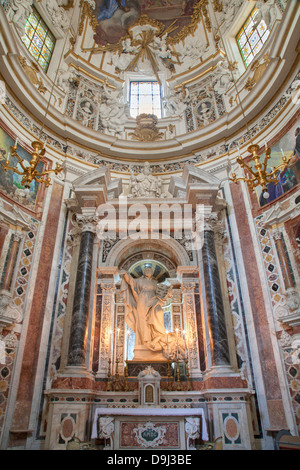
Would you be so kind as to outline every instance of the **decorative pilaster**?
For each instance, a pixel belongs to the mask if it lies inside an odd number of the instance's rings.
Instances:
[[[11,289],[11,284],[13,276],[19,248],[20,243],[23,238],[23,233],[17,230],[12,233],[11,238],[11,244],[6,263],[0,294],[0,325],[5,326],[11,325],[21,317],[21,312],[16,305],[11,305],[12,296]]]
[[[214,236],[214,230],[218,222],[217,214],[210,214],[204,221],[203,243],[202,252],[206,302],[210,344],[210,353],[212,366],[230,366],[230,360],[226,326],[225,315],[220,278]]]
[[[273,229],[272,234],[275,243],[278,257],[283,279],[286,298],[286,307],[280,305],[277,309],[278,314],[280,319],[283,323],[287,323],[291,325],[299,325],[300,321],[300,301],[299,290],[297,287],[291,263],[285,244],[282,232],[277,229]]]
[[[78,226],[82,231],[80,244],[74,295],[71,324],[68,359],[68,366],[85,366],[86,360],[86,337],[88,325],[91,287],[93,248],[94,240],[98,218],[94,216],[76,215],[76,221]]]
[[[115,321],[115,284],[113,274],[111,271],[112,268],[101,268],[101,274],[106,276],[106,278],[99,279],[99,282],[102,294],[101,321],[101,334],[100,341],[99,360],[98,377],[106,378],[109,371],[109,368],[112,374],[114,365],[114,355],[115,333],[116,328]],[[109,365],[109,359],[111,360]]]
[[[186,333],[186,343],[187,355],[189,362],[189,370],[193,378],[197,376],[201,376],[199,356],[198,339],[197,330],[196,311],[195,304],[194,291],[196,284],[195,282],[188,282],[184,281],[186,282],[182,282],[182,298],[184,317],[184,329]]]
[[[295,281],[293,272],[291,266],[290,260],[286,249],[281,230],[275,229],[272,233],[274,239],[279,260],[283,278],[284,282],[285,289],[295,288]]]

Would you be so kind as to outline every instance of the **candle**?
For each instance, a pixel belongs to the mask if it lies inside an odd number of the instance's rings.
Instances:
[[[167,338],[167,356],[169,360],[169,347],[168,336],[169,332],[167,331],[166,330]]]
[[[118,328],[117,331],[117,337],[116,352],[116,359],[118,359],[118,354],[119,338],[120,328]]]
[[[178,331],[179,331],[177,327],[176,331],[177,337],[177,360],[178,358]]]
[[[238,153],[241,158],[240,149],[238,145],[238,147]]]
[[[280,149],[283,157],[285,156],[283,151],[282,148]]]
[[[16,138],[15,143],[15,147],[17,147],[18,142],[18,138]]]
[[[126,354],[126,361],[128,360],[128,356],[129,344],[129,335],[130,333],[127,329],[127,339]]]
[[[265,149],[267,149],[268,148],[267,143],[265,140]]]

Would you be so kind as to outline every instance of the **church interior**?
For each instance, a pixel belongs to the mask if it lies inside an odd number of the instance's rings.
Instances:
[[[0,0],[0,450],[198,451],[203,450],[300,450],[300,33],[300,1],[292,0]]]

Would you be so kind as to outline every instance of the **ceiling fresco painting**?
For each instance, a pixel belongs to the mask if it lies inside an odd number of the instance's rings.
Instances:
[[[130,28],[139,22],[141,18],[150,22],[154,20],[162,33],[168,37],[168,42],[176,42],[186,37],[189,33],[193,33],[201,17],[201,8],[205,8],[203,0],[189,0],[187,1],[177,0],[97,0],[94,2],[84,2],[84,6],[82,21],[87,14],[90,18],[94,31],[94,41],[99,46],[104,46],[117,43],[128,34]]]

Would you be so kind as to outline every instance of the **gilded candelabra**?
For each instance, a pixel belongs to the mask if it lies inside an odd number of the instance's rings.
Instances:
[[[246,169],[252,176],[241,177],[237,178],[235,173],[232,173],[232,178],[229,179],[235,183],[242,181],[246,182],[250,190],[254,192],[254,188],[260,185],[262,189],[263,194],[267,193],[267,185],[270,183],[278,184],[277,174],[280,169],[288,166],[291,157],[288,158],[284,156],[282,158],[283,163],[279,165],[274,169],[270,172],[267,172],[267,163],[270,158],[271,154],[271,149],[266,146],[264,162],[262,163],[260,160],[260,155],[258,155],[259,145],[253,144],[248,147],[248,151],[250,152],[252,156],[251,160],[254,164],[253,169],[249,164],[245,163],[243,159],[239,156],[236,161],[241,167]]]
[[[11,148],[11,157],[16,157],[21,168],[21,171],[17,168],[9,164],[8,158],[3,166],[5,171],[11,170],[16,173],[22,176],[21,184],[28,189],[34,180],[39,183],[44,183],[47,188],[51,183],[51,179],[47,175],[53,172],[57,174],[63,170],[63,168],[58,162],[55,169],[48,170],[40,172],[37,169],[37,167],[45,153],[44,144],[39,141],[33,141],[31,145],[33,149],[31,161],[29,162],[29,166],[25,165],[24,162],[17,152],[17,141]]]
[[[111,378],[111,360],[109,357],[108,362],[108,366],[107,381],[107,385],[106,390],[108,391],[112,391]]]
[[[168,391],[172,391],[171,373],[170,363],[170,359],[168,357],[168,385],[167,389]]]
[[[121,390],[120,379],[119,372],[118,368],[119,362],[118,358],[116,358],[116,365],[115,376],[114,391],[119,391]]]
[[[191,386],[190,377],[188,361],[188,360],[187,356],[184,360],[186,365],[186,370],[187,386],[187,391],[188,391],[192,390]]]
[[[177,385],[176,387],[177,391],[182,391],[182,385],[180,379],[180,375],[179,360],[177,356],[176,366],[177,365],[176,369],[177,375],[176,373],[177,377]]]

